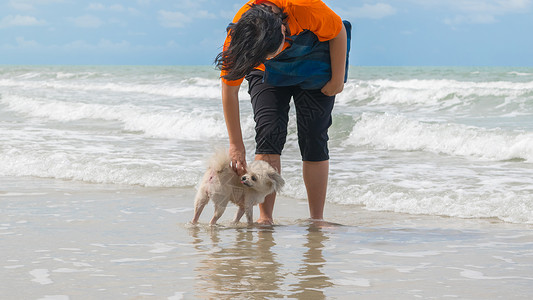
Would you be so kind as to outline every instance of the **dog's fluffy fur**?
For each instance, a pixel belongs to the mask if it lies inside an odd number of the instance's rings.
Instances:
[[[245,213],[249,224],[253,224],[253,206],[264,202],[264,198],[269,194],[279,191],[284,186],[284,181],[281,176],[274,168],[264,161],[255,161],[247,165],[247,173],[240,177],[234,172],[230,166],[230,159],[228,153],[219,151],[211,160],[210,165],[203,178],[195,198],[195,211],[192,223],[196,224],[203,209],[210,199],[214,202],[215,210],[214,215],[210,222],[213,226],[224,212],[229,201],[235,203],[239,208],[233,222],[238,223]]]

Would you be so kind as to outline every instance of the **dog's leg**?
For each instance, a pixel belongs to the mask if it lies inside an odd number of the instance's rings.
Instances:
[[[224,205],[216,205],[215,208],[215,212],[213,217],[210,222],[210,225],[215,225],[218,220],[222,215],[225,210],[226,206]]]
[[[202,212],[205,206],[208,202],[209,201],[209,197],[207,193],[204,189],[200,189],[197,193],[196,197],[195,198],[195,207],[194,216],[191,222],[192,224],[196,224],[197,223]]]
[[[229,200],[229,199],[226,198],[228,197],[220,198],[220,196],[215,196],[213,197],[213,201],[215,204],[215,208],[214,215],[210,222],[210,225],[215,225],[218,219],[221,217],[225,210]]]
[[[253,206],[251,202],[252,201],[247,201],[245,200],[244,208],[246,215],[248,225],[253,225]]]
[[[240,219],[241,219],[245,212],[245,211],[244,207],[239,206],[239,208],[235,216],[233,223],[237,224],[238,222],[239,224]]]

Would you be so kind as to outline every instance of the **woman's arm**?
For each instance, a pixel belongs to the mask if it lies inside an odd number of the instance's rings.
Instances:
[[[240,115],[238,94],[240,86],[231,86],[223,82],[222,83],[222,101],[225,120],[229,138],[229,153],[231,160],[231,165],[233,169],[239,176],[244,174],[246,169],[246,155],[242,135],[240,120]]]
[[[334,38],[329,41],[330,50],[330,54],[332,73],[332,77],[321,90],[324,95],[333,96],[343,91],[344,86],[345,68],[346,62],[347,40],[346,28],[342,26],[340,33]]]

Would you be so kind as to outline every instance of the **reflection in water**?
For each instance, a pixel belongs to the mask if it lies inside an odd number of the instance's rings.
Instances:
[[[275,255],[271,250],[275,245],[272,229],[237,229],[219,230],[215,228],[210,231],[211,246],[206,245],[200,236],[200,232],[196,231],[193,236],[198,249],[208,255],[195,270],[198,272],[195,289],[200,297],[208,299],[228,299],[273,297],[279,292],[281,283],[283,279],[279,274],[280,264],[276,262]],[[235,236],[233,241],[228,241],[231,236]]]
[[[197,227],[190,231],[195,247],[199,254],[205,257],[196,268],[195,290],[197,298],[208,299],[257,299],[274,298],[325,299],[324,289],[333,285],[323,271],[326,261],[323,255],[324,244],[329,240],[321,228],[310,226],[302,234],[303,244],[293,245],[301,239],[291,240],[291,252],[295,253],[294,261],[301,263],[284,265],[277,260],[277,256],[286,257],[288,249],[283,245],[277,246],[275,238],[283,239],[283,235],[286,231],[273,228],[222,228],[216,227],[203,230]],[[301,226],[297,230],[301,232]]]
[[[299,299],[325,299],[324,289],[333,285],[330,281],[328,276],[324,274],[322,269],[324,268],[326,261],[323,255],[324,243],[329,240],[320,227],[309,226],[306,236],[306,242],[304,245],[307,249],[303,256],[302,266],[298,270],[295,275],[299,278],[299,282],[293,286],[295,287],[293,296]]]

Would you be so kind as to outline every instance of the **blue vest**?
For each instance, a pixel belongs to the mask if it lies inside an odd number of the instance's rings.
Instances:
[[[291,36],[289,42],[290,46],[273,58],[264,62],[265,68],[264,82],[276,86],[299,86],[303,89],[321,89],[331,78],[331,65],[329,47],[329,42],[320,42],[315,34],[308,30],[297,35]],[[347,35],[346,69],[344,83],[347,79],[349,63],[349,56],[351,37],[351,24],[347,21],[343,21]]]

